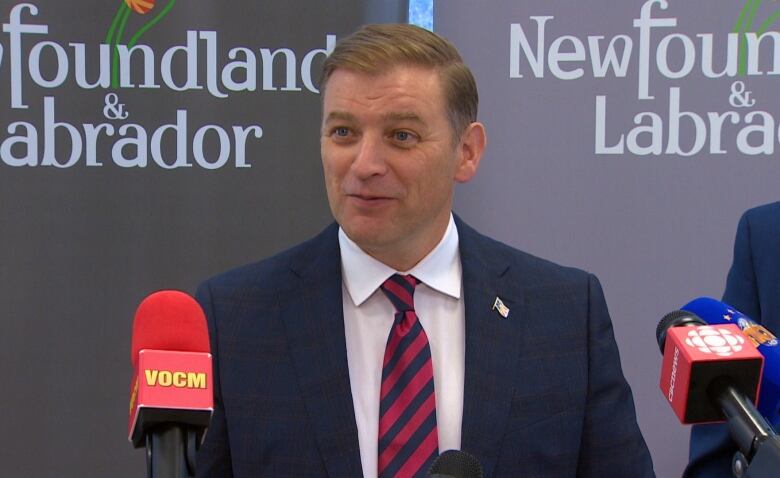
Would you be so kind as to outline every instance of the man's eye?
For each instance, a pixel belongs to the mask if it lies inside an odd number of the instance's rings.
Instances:
[[[412,133],[408,131],[400,130],[402,131],[397,131],[393,133],[393,136],[396,141],[404,143],[409,143],[416,139],[416,136]]]
[[[333,133],[336,136],[343,137],[347,137],[349,134],[349,129],[345,127],[338,127],[334,128]]]

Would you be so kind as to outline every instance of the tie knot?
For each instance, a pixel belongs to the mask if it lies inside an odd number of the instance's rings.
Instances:
[[[394,274],[380,286],[383,291],[393,304],[397,312],[404,312],[414,310],[414,302],[413,298],[415,287],[420,281],[412,275],[406,275]]]

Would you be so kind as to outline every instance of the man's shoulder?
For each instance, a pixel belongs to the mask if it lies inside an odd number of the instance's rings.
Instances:
[[[766,225],[767,227],[780,228],[780,201],[754,207],[745,212],[744,217],[750,221],[751,227],[754,225]]]
[[[212,288],[267,288],[274,289],[288,281],[291,277],[296,276],[308,267],[312,267],[326,256],[338,255],[337,226],[334,222],[314,237],[259,261],[243,265],[233,268],[207,279],[202,283]]]
[[[482,261],[489,263],[490,267],[498,269],[505,268],[507,272],[525,281],[532,280],[534,286],[541,286],[558,285],[562,283],[580,283],[588,280],[589,273],[578,268],[562,265],[519,249],[481,233],[472,228],[461,220],[457,221],[462,248],[462,254],[477,256]]]
[[[780,257],[780,250],[776,247],[777,241],[777,237],[780,236],[780,202],[776,202],[758,206],[750,209],[743,214],[738,227],[737,240],[737,244],[743,247],[748,246],[755,254],[769,255],[773,257]]]

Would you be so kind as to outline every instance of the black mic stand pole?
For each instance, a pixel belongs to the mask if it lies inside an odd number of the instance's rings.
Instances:
[[[732,472],[736,478],[770,478],[777,477],[780,469],[780,439],[773,428],[746,397],[732,386],[725,379],[712,384],[713,395],[728,420],[728,428],[732,438],[736,443],[739,449],[732,462]]]
[[[165,423],[155,426],[146,436],[147,466],[147,478],[195,478],[196,453],[198,433],[194,427],[175,423]]]

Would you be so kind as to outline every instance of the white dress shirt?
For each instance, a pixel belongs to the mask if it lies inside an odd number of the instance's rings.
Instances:
[[[465,359],[465,315],[462,294],[462,270],[459,253],[457,229],[451,214],[448,227],[440,242],[431,252],[409,271],[397,271],[373,258],[363,251],[339,228],[339,241],[343,274],[342,292],[348,365],[352,396],[355,411],[363,473],[365,478],[375,478],[377,474],[377,462],[379,409],[382,368],[386,342],[394,321],[395,308],[379,287],[388,278],[396,273],[413,275],[421,281],[416,288],[414,296],[415,309],[429,340],[433,367],[439,451],[460,449],[462,420]]]

